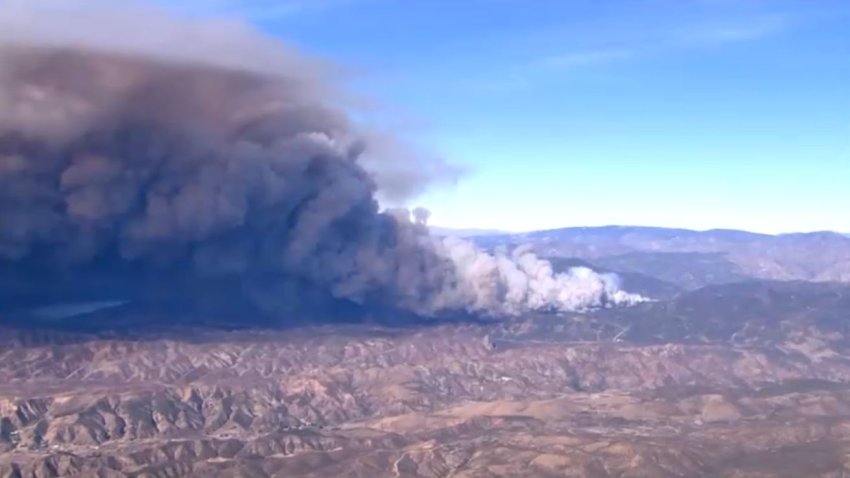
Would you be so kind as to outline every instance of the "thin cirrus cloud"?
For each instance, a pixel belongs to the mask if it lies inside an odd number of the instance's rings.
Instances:
[[[655,55],[672,52],[757,40],[782,33],[793,26],[787,17],[779,16],[766,16],[739,23],[720,23],[708,25],[693,25],[686,28],[672,29],[650,41],[633,39],[621,42],[625,45],[613,48],[588,49],[544,56],[531,62],[536,69],[551,70],[569,70],[630,60],[637,57]]]
[[[696,46],[708,44],[720,44],[756,40],[782,33],[792,27],[793,23],[790,17],[783,15],[767,15],[744,22],[698,26],[677,32],[676,39],[686,43],[690,43]]]

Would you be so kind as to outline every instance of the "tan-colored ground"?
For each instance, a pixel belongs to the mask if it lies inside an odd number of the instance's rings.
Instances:
[[[390,329],[365,326],[328,326],[269,331],[167,333],[132,338],[5,330],[0,350],[0,477],[100,476],[165,477],[557,477],[841,477],[850,470],[850,359],[841,333],[798,319],[777,322],[783,337],[762,344],[757,333],[741,344],[721,341],[660,341],[614,338],[617,328],[592,317],[540,317],[493,325],[451,324]],[[596,328],[599,339],[587,340],[588,328]]]

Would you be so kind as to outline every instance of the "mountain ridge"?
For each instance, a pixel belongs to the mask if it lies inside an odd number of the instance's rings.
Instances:
[[[511,247],[530,244],[539,256],[548,258],[581,259],[593,266],[619,272],[638,273],[673,282],[677,285],[692,289],[718,282],[732,282],[749,279],[780,280],[831,281],[850,282],[850,237],[836,232],[822,231],[779,234],[774,235],[727,229],[696,230],[633,226],[604,226],[564,228],[515,234],[478,236],[471,239],[484,248]],[[677,258],[670,254],[681,254]]]
[[[813,235],[824,234],[829,235],[850,236],[850,233],[830,230],[796,231],[774,233],[760,232],[743,229],[716,227],[718,228],[701,229],[678,227],[653,226],[621,224],[610,224],[598,226],[569,226],[538,229],[523,231],[494,231],[494,235],[530,235],[554,232],[581,231],[616,231],[639,232],[673,232],[698,234],[723,233],[742,234],[752,236],[769,236],[774,237],[794,235]],[[470,230],[486,232],[488,228],[475,229]],[[436,227],[441,230],[453,230],[450,228]]]

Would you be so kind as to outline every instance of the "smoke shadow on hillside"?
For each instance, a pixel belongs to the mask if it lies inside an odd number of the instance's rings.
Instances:
[[[266,331],[278,332],[317,326],[365,325],[397,330],[451,323],[480,324],[493,322],[496,318],[458,312],[427,317],[387,305],[389,301],[372,298],[361,303],[334,297],[324,289],[296,280],[287,281],[284,288],[271,290],[271,295],[259,297],[255,294],[256,288],[237,277],[204,278],[172,268],[165,273],[154,273],[129,267],[119,271],[111,267],[106,275],[96,267],[79,269],[73,271],[24,267],[7,263],[0,266],[0,340],[16,338],[15,343],[37,345],[106,339],[129,340],[146,340],[171,339],[185,341],[204,340],[205,332]]]

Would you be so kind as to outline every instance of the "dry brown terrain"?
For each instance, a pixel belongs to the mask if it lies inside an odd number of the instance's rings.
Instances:
[[[570,316],[538,316],[491,324],[441,324],[392,328],[363,325],[338,325],[234,331],[164,329],[137,336],[71,333],[18,327],[3,329],[0,360],[0,476],[265,477],[512,477],[842,477],[850,468],[850,358],[844,332],[848,288],[769,285],[726,296],[723,288],[633,310]],[[666,328],[672,320],[660,311],[700,320],[689,328]],[[717,315],[735,322],[732,339],[711,317]],[[697,307],[706,295],[717,295],[711,314]]]

